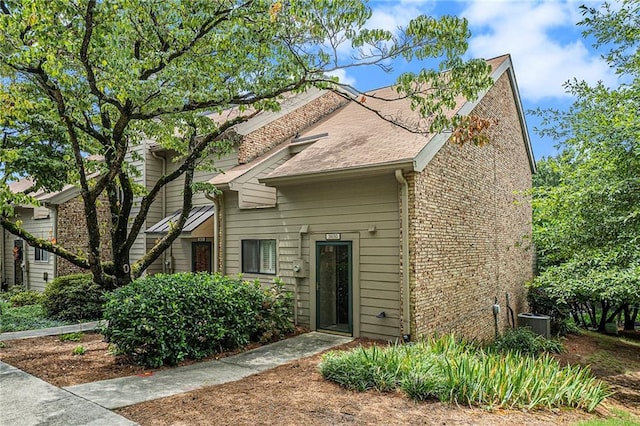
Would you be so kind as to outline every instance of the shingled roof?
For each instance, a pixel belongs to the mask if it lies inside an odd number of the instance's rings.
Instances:
[[[267,183],[276,183],[296,177],[311,176],[388,167],[421,170],[448,138],[448,134],[421,134],[412,132],[379,117],[376,113],[365,108],[354,100],[306,130],[298,137],[302,139],[319,134],[328,134],[294,156],[261,180]],[[383,101],[364,96],[365,104],[389,117],[401,117],[403,121],[421,120],[417,113],[412,111],[407,100]],[[509,54],[486,61],[492,68],[492,75],[495,81],[511,64]],[[475,101],[470,102],[461,97],[456,98],[456,107],[446,113],[450,117],[459,114],[468,114],[482,98],[483,94]],[[371,91],[370,95],[390,99],[397,95],[392,87]],[[530,145],[526,136],[529,151]]]

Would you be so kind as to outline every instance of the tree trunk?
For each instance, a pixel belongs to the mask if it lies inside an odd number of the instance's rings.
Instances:
[[[635,323],[638,313],[638,307],[631,308],[628,304],[625,305],[623,310],[624,314],[624,331],[635,331]]]

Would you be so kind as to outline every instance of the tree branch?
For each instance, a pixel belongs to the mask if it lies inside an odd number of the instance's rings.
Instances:
[[[62,247],[47,240],[36,237],[14,223],[5,218],[0,218],[0,224],[8,231],[12,234],[24,239],[30,246],[39,248],[52,253],[83,269],[89,269],[90,265],[87,259],[71,252]]]

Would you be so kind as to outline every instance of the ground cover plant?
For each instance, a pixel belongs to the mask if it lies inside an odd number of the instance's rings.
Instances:
[[[588,368],[579,366],[562,367],[552,356],[546,354],[536,357],[527,356],[514,352],[501,353],[484,350],[457,338],[453,334],[435,338],[427,338],[410,345],[395,345],[384,347],[357,348],[347,352],[330,352],[324,356],[319,368],[324,377],[347,388],[362,391],[374,389],[384,392],[400,389],[414,400],[437,400],[491,408],[550,409],[560,407],[572,407],[592,411],[609,395],[607,386],[594,378]]]
[[[283,337],[294,330],[292,318],[292,295],[284,291],[282,283],[276,282],[271,288],[263,288],[259,282],[247,282],[238,277],[227,277],[217,274],[197,273],[181,273],[177,274],[158,274],[140,279],[111,293],[105,306],[105,318],[109,323],[101,331],[114,347],[116,354],[128,356],[133,362],[150,367],[158,367],[164,364],[176,364],[185,359],[200,359],[212,354],[244,346],[251,342],[266,342]]]
[[[0,301],[0,305],[4,305],[0,309],[0,332],[8,332],[28,330],[61,326],[71,323],[68,321],[55,320],[48,318],[45,311],[41,305],[30,305],[15,307],[11,307],[8,303]]]

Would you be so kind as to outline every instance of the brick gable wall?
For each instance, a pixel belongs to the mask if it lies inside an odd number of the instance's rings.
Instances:
[[[410,333],[414,336],[430,333],[455,331],[470,337],[488,339],[494,336],[494,319],[492,308],[496,296],[502,309],[498,319],[501,330],[508,326],[505,296],[508,291],[516,317],[527,308],[524,283],[532,278],[533,250],[529,248],[531,232],[531,206],[521,193],[531,187],[531,171],[508,75],[504,73],[472,113],[480,116],[495,118],[499,123],[490,130],[491,144],[481,148],[468,144],[461,147],[447,143],[421,173],[411,173],[406,176],[409,183],[410,247],[410,276],[412,321]]]
[[[332,92],[327,92],[321,96],[262,127],[250,133],[244,137],[239,147],[238,156],[238,160],[239,164],[244,164],[250,162],[304,129],[323,118],[347,102],[344,98]]]
[[[88,234],[82,198],[79,196],[58,206],[57,243],[61,245],[70,251],[87,253]],[[99,203],[98,210],[99,224],[105,228],[100,230],[101,234],[101,251],[102,259],[106,260],[110,258],[110,238],[108,233],[109,219],[110,215],[107,202]],[[56,276],[60,276],[83,272],[90,272],[74,265],[62,258],[58,256]]]

